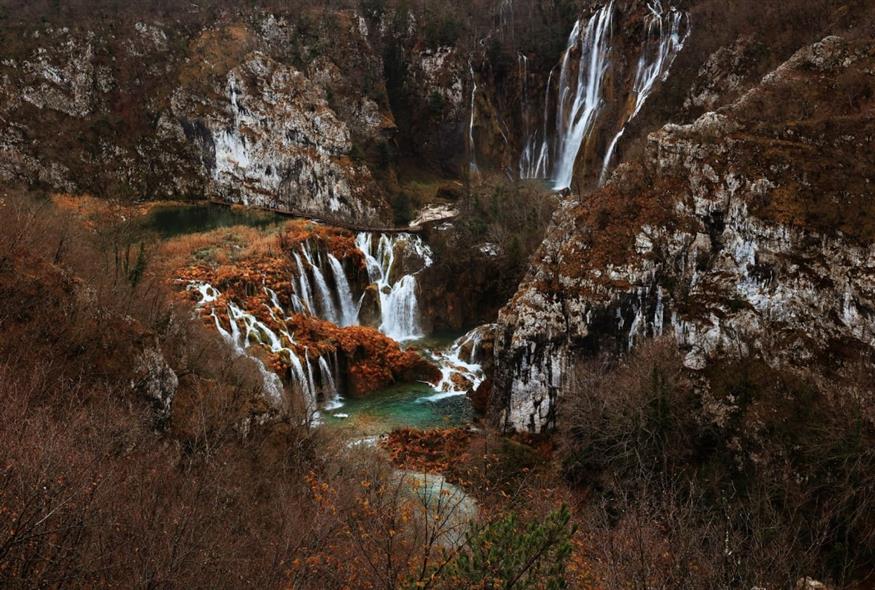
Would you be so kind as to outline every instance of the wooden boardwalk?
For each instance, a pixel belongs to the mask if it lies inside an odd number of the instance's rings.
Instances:
[[[293,218],[304,219],[356,232],[367,232],[392,234],[409,233],[416,234],[422,232],[424,228],[420,226],[408,226],[404,227],[358,224],[324,215],[317,215],[310,213],[288,209],[272,209],[267,207],[243,205],[239,203],[232,203],[220,200],[209,199],[209,203],[227,207],[238,205],[249,209],[267,212]]]

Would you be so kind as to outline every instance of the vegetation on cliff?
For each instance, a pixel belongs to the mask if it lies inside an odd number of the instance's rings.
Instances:
[[[547,526],[508,518],[471,535],[462,534],[462,497],[426,492],[422,482],[399,474],[370,449],[303,426],[300,415],[272,416],[265,402],[261,375],[247,358],[236,354],[193,315],[190,303],[175,301],[148,242],[143,257],[128,249],[137,225],[110,207],[113,222],[96,226],[53,206],[49,200],[6,189],[0,198],[0,291],[6,303],[0,312],[0,419],[0,582],[5,587],[167,587],[426,588],[449,587],[457,577],[528,578],[541,571],[560,572],[570,532],[566,513],[559,513]],[[495,542],[518,548],[513,560],[487,552]],[[541,541],[541,552],[520,541],[518,529]]]

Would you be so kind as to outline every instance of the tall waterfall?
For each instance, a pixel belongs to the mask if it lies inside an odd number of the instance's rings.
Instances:
[[[476,109],[476,95],[478,88],[473,67],[469,61],[469,69],[472,83],[470,106],[470,116],[468,134],[469,164],[469,173],[473,176],[479,172],[476,156],[476,146],[474,138],[474,132]]]
[[[582,144],[591,131],[599,111],[603,104],[602,86],[609,64],[610,38],[613,10],[613,1],[593,15],[581,35],[581,20],[576,24],[571,34],[560,72],[556,125],[557,139],[557,156],[553,179],[555,189],[563,189],[571,186],[575,163]],[[580,57],[575,81],[573,56],[576,47],[580,51]]]
[[[599,182],[602,186],[606,181],[616,148],[625,131],[626,126],[640,111],[658,81],[664,81],[667,77],[674,59],[683,47],[689,33],[688,15],[674,7],[664,10],[661,0],[654,0],[649,6],[651,13],[648,17],[643,48],[637,66],[633,89],[632,108],[621,128],[610,144],[605,156]]]
[[[380,331],[397,341],[402,342],[420,338],[424,335],[421,327],[417,297],[417,287],[416,274],[432,264],[432,252],[419,237],[410,234],[380,235],[375,245],[374,234],[369,233],[359,233],[355,243],[365,257],[369,279],[377,288],[380,298],[381,320]],[[415,271],[396,278],[395,265],[400,262],[396,260],[396,250],[405,246],[413,249],[414,254],[422,261],[422,267]]]
[[[587,21],[578,20],[568,38],[567,47],[560,62],[554,97],[554,71],[550,72],[545,93],[545,106],[542,129],[529,132],[521,153],[519,165],[521,178],[549,178],[557,190],[570,187],[581,148],[592,135],[606,103],[605,83],[619,65],[611,59],[614,22],[614,0],[610,0]],[[689,22],[687,14],[673,7],[664,8],[664,0],[650,0],[647,5],[650,13],[647,19],[645,37],[642,44],[629,100],[630,108],[619,130],[613,138],[603,159],[600,181],[605,179],[618,144],[628,122],[638,114],[658,81],[664,80],[676,56],[683,46],[689,32]]]

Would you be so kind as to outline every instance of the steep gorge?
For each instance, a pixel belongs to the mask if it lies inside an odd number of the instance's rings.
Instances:
[[[685,366],[700,371],[716,360],[751,355],[764,357],[774,366],[836,369],[871,357],[875,334],[871,180],[875,163],[872,159],[872,44],[830,37],[801,51],[729,107],[705,114],[690,125],[669,125],[650,136],[643,156],[621,166],[606,187],[581,201],[571,197],[563,203],[522,287],[501,315],[497,347],[496,397],[492,407],[492,418],[504,428],[537,431],[557,425],[557,401],[575,390],[575,364],[602,351],[624,353],[646,338],[669,335],[685,353]],[[851,100],[836,100],[852,91]]]

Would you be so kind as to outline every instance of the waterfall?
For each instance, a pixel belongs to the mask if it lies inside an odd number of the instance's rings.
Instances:
[[[534,133],[528,138],[521,156],[520,169],[522,178],[545,178],[551,173],[555,189],[568,188],[571,184],[576,160],[583,142],[590,134],[603,103],[602,88],[609,67],[610,35],[614,10],[612,1],[593,15],[584,29],[582,20],[577,21],[569,37],[566,50],[561,61],[555,109],[555,138],[552,142],[549,131],[550,111],[550,98],[554,71],[550,72],[545,93],[544,128],[539,137]]]
[[[689,34],[688,18],[686,14],[672,7],[665,11],[660,0],[655,0],[648,6],[651,12],[647,20],[644,44],[637,66],[633,89],[633,108],[610,145],[605,157],[599,182],[602,186],[606,181],[616,148],[625,130],[625,125],[637,116],[658,81],[664,81],[667,77],[674,59],[683,47]]]
[[[332,294],[328,286],[321,268],[321,261],[317,250],[317,257],[315,263],[310,247],[309,242],[305,242],[300,246],[313,277],[318,293],[322,318],[336,324],[340,323],[334,303]],[[300,271],[304,276],[308,269],[301,268]],[[315,314],[317,309],[311,306],[311,311]]]
[[[531,134],[526,143],[520,161],[520,178],[525,179],[545,178],[547,176],[550,162],[549,153],[550,149],[549,142],[550,96],[555,68],[550,71],[545,91],[543,118],[543,126],[540,137],[536,134]]]
[[[232,348],[238,356],[246,356],[256,365],[262,377],[263,389],[268,398],[275,404],[280,404],[283,397],[284,388],[281,380],[274,372],[270,371],[258,357],[247,353],[246,348],[249,332],[248,326],[246,337],[241,341],[241,335],[235,318],[236,312],[231,310],[229,305],[230,332],[224,329],[214,309],[211,314],[216,327],[222,337]],[[210,302],[207,297],[197,304],[200,307]],[[218,295],[218,291],[208,285],[210,290]]]
[[[280,405],[283,395],[283,384],[278,375],[267,368],[259,358],[247,350],[254,346],[263,346],[289,360],[290,364],[290,378],[303,397],[308,423],[316,416],[319,403],[318,391],[307,349],[304,355],[304,363],[291,347],[296,342],[285,328],[278,334],[256,317],[241,308],[230,300],[226,306],[229,322],[228,330],[223,326],[214,307],[210,314],[219,333],[232,347],[236,354],[250,358],[256,365],[263,378],[265,392],[273,403]],[[317,361],[320,367],[321,387],[327,409],[334,409],[338,403],[337,374],[333,374],[329,364],[322,356]],[[202,298],[196,305],[200,308],[218,301],[222,293],[210,285],[193,283],[187,289],[198,291]],[[286,315],[275,292],[266,288],[272,304],[281,314]],[[337,368],[336,351],[331,363]]]
[[[312,367],[309,357],[309,351],[305,348],[304,359],[304,364],[306,365],[307,373],[306,379],[311,391],[311,398],[317,401],[318,397],[315,385],[315,381],[313,376]]]
[[[550,72],[545,93],[544,128],[530,133],[520,154],[520,178],[550,178],[556,190],[571,187],[575,165],[582,147],[592,134],[605,104],[604,90],[605,82],[616,65],[611,59],[611,38],[615,6],[612,0],[586,21],[578,20],[568,38],[567,46],[560,63],[555,97],[552,101],[554,71]],[[689,33],[689,20],[687,14],[673,7],[664,8],[664,0],[651,0],[648,4],[649,13],[645,26],[645,33],[629,97],[630,111],[611,141],[603,159],[599,182],[605,181],[626,124],[639,113],[658,81],[665,79],[676,56],[682,48]],[[554,120],[552,134],[548,124]]]
[[[518,56],[518,67],[521,83],[521,92],[522,96],[521,107],[521,119],[523,126],[523,137],[527,138],[519,162],[519,174],[520,178],[526,178],[533,163],[531,163],[535,138],[530,133],[530,115],[528,101],[528,57],[520,53]]]
[[[320,356],[318,360],[319,365],[323,396],[325,400],[325,409],[329,411],[338,409],[343,406],[336,383],[335,379],[328,361],[325,360],[324,356]]]
[[[599,180],[599,186],[604,186],[607,180],[611,162],[620,140],[624,134],[625,130],[625,125],[615,136],[610,144],[605,156],[602,169]]]
[[[484,330],[493,329],[490,325],[478,327],[455,341],[448,350],[434,355],[441,372],[441,379],[435,387],[436,393],[420,399],[427,401],[437,401],[451,397],[466,395],[469,390],[476,389],[485,380],[485,375],[481,366],[477,361],[478,353]],[[457,379],[467,385],[462,388],[457,384]],[[471,352],[464,353],[469,346]]]
[[[335,282],[338,298],[340,302],[341,322],[341,326],[351,326],[358,324],[357,313],[357,307],[353,299],[351,289],[343,268],[340,262],[333,254],[329,253],[328,257]]]
[[[424,334],[420,326],[416,274],[432,264],[431,251],[419,237],[409,234],[397,234],[393,235],[381,234],[375,248],[372,233],[359,233],[356,240],[356,245],[365,257],[369,279],[379,292],[381,316],[380,331],[397,341],[401,342],[422,338]],[[394,279],[393,268],[396,262],[396,251],[397,247],[410,247],[422,262],[422,267],[416,271]]]
[[[613,0],[592,17],[581,36],[581,21],[577,23],[570,37],[560,73],[559,90],[559,101],[557,109],[557,156],[553,180],[555,189],[563,189],[571,186],[575,163],[583,142],[591,132],[598,113],[603,104],[602,87],[609,64],[610,43],[613,9]],[[572,88],[573,71],[572,54],[579,45],[580,58],[577,68],[576,82]]]
[[[321,270],[318,266],[313,266],[312,270],[319,294],[319,298],[322,304],[322,317],[328,321],[338,325],[342,324],[334,305],[331,292]]]
[[[381,307],[382,323],[379,329],[389,336],[399,341],[421,338],[423,334],[419,325],[419,314],[416,293],[416,279],[411,275],[405,275],[392,288],[390,292],[381,298]]]
[[[297,252],[293,252],[293,256],[295,260],[298,273],[299,289],[294,286],[294,281],[292,285],[298,299],[298,301],[301,305],[301,309],[307,313],[315,313],[316,309],[313,300],[312,292],[307,274],[307,270]]]
[[[471,78],[472,87],[471,94],[469,132],[469,148],[470,152],[469,161],[469,171],[472,176],[477,174],[479,170],[476,159],[476,147],[474,139],[474,131],[476,108],[476,95],[478,88],[473,68],[469,61],[469,67]]]
[[[290,354],[291,372],[292,380],[298,384],[305,403],[305,410],[309,420],[317,410],[318,406],[317,396],[312,381],[304,371],[303,365],[300,359],[295,353]]]
[[[340,261],[329,251],[324,258],[322,251],[317,248],[315,253],[309,242],[303,242],[300,247],[300,253],[293,250],[292,255],[297,266],[298,282],[292,281],[293,292],[291,300],[293,310],[297,313],[305,313],[318,316],[339,326],[352,326],[358,324],[358,314],[356,305],[352,295],[351,288]],[[331,270],[332,283],[326,275],[325,262],[326,258]]]

